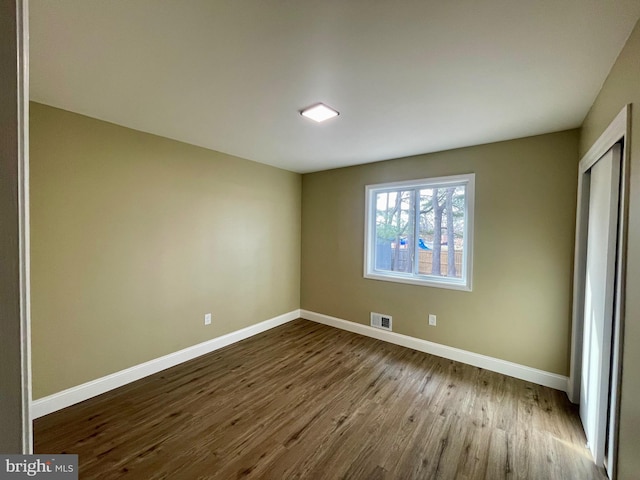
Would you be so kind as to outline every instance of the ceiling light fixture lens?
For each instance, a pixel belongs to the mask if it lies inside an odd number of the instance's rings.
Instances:
[[[324,104],[319,103],[304,109],[299,113],[304,116],[313,120],[317,122],[322,122],[329,119],[339,115],[339,112]]]

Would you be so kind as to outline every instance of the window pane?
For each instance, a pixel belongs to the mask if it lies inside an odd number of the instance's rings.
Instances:
[[[464,235],[465,217],[465,186],[454,186],[443,188],[424,188],[419,191],[419,201],[420,209],[418,235],[418,273],[422,274],[454,278],[462,278],[465,241]]]
[[[471,291],[472,287],[473,216],[475,183],[475,175],[471,173],[444,177],[419,179],[366,186],[366,216],[364,278],[417,285]]]
[[[415,194],[413,190],[398,190],[377,193],[375,198],[376,208],[375,243],[374,249],[375,253],[375,269],[396,272],[413,273],[414,255],[414,233],[415,213],[413,206]]]

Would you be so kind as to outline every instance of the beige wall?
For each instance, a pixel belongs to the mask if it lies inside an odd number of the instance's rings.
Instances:
[[[301,308],[368,325],[371,310],[392,315],[395,332],[479,353],[560,374],[568,374],[572,261],[576,200],[578,131],[565,132],[303,175],[302,281]],[[476,174],[474,273],[472,293],[363,279],[364,185],[393,181],[471,172]],[[437,314],[438,327],[427,326],[427,313]]]
[[[623,367],[621,397],[619,459],[619,480],[637,479],[640,471],[640,297],[640,217],[640,21],[636,26],[610,73],[589,113],[584,122],[580,139],[580,153],[584,154],[627,102],[632,104],[632,129],[630,142],[631,154],[629,210],[625,318],[623,349]]]
[[[301,175],[129,129],[43,105],[31,103],[31,166],[33,390],[36,399],[299,308],[300,264],[300,205]],[[203,326],[203,315],[213,312],[213,326]]]

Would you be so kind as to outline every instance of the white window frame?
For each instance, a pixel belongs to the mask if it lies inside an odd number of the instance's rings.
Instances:
[[[369,185],[365,186],[365,214],[364,277],[370,279],[441,288],[468,291],[472,291],[474,214],[475,192],[475,173],[457,175]],[[462,278],[458,279],[413,273],[393,272],[375,269],[375,233],[376,210],[375,196],[381,192],[402,189],[439,188],[451,187],[455,185],[465,185],[465,216],[463,262],[462,260],[463,271]]]

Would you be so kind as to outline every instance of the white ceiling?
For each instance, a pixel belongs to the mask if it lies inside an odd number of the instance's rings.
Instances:
[[[30,2],[30,36],[31,96],[33,100],[133,128],[298,172],[308,172],[563,130],[579,127],[640,14],[640,0],[73,0],[37,0]],[[319,125],[299,115],[299,109],[320,101],[340,110],[340,116]]]

